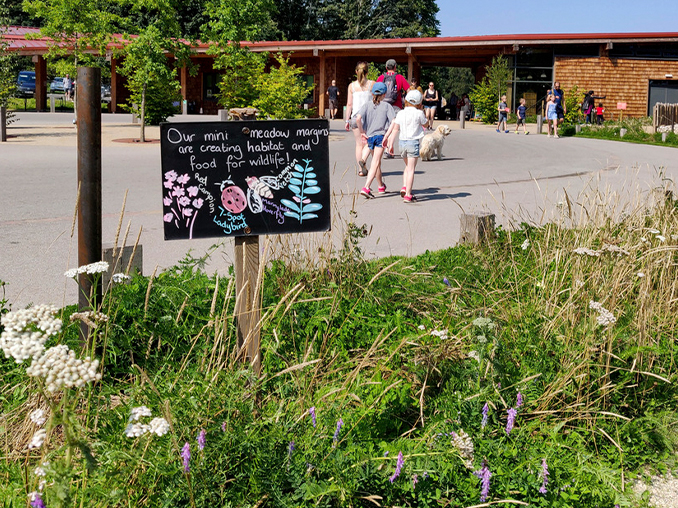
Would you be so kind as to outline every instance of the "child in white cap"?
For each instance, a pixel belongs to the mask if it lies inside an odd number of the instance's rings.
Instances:
[[[420,141],[424,136],[423,126],[428,123],[422,108],[422,93],[415,89],[408,92],[405,98],[405,106],[403,110],[399,111],[384,138],[384,146],[400,132],[399,150],[405,165],[403,176],[403,186],[400,193],[405,204],[416,200],[412,193],[415,170],[420,153]]]

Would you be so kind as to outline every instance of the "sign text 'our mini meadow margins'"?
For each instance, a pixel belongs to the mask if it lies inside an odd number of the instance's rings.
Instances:
[[[323,231],[330,230],[329,126],[328,120],[312,120],[253,121],[190,123],[165,123],[161,125],[161,149],[164,231],[166,240],[232,236],[248,236]]]

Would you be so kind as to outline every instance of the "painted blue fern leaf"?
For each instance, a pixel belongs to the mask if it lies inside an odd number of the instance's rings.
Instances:
[[[294,170],[291,173],[292,178],[289,180],[288,187],[294,194],[293,200],[281,199],[281,203],[289,209],[284,214],[285,216],[297,219],[301,223],[305,220],[318,218],[318,214],[313,213],[323,208],[322,204],[312,202],[310,196],[317,194],[322,190],[318,185],[317,177],[311,165],[311,160],[302,160],[305,165],[295,164]]]

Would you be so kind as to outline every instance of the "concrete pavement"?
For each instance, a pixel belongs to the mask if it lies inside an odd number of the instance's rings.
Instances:
[[[661,178],[673,180],[678,174],[678,149],[587,139],[562,138],[557,140],[537,135],[532,125],[530,136],[498,133],[490,126],[468,123],[462,132],[457,122],[447,122],[454,131],[446,140],[443,161],[419,162],[414,187],[419,202],[404,205],[398,193],[403,181],[401,159],[382,161],[389,193],[369,201],[356,194],[364,181],[355,174],[353,134],[343,130],[343,121],[331,122],[330,153],[334,197],[333,231],[327,234],[289,235],[267,238],[268,255],[295,262],[340,245],[350,209],[356,208],[358,224],[366,223],[372,232],[361,244],[367,256],[412,255],[457,244],[460,213],[484,210],[496,214],[498,224],[510,227],[522,222],[546,223],[558,213],[557,203],[564,200],[564,190],[575,203],[586,188],[611,192],[619,205],[634,200],[637,190],[645,192],[658,185]],[[67,269],[77,266],[77,231],[72,234],[76,191],[75,130],[70,113],[18,113],[19,121],[9,127],[10,140],[0,145],[0,278],[7,283],[6,293],[15,310],[29,303],[69,304],[77,301],[76,284],[62,275]],[[103,242],[114,242],[122,204],[127,193],[121,238],[129,226],[128,245],[134,242],[139,234],[144,251],[144,274],[173,265],[190,251],[198,258],[214,244],[220,244],[207,268],[224,274],[232,262],[233,240],[221,239],[164,242],[163,235],[159,144],[120,143],[114,140],[138,137],[138,126],[131,124],[131,115],[104,115],[102,136]],[[158,139],[159,129],[147,127],[147,138]],[[190,116],[190,121],[217,120],[208,116]]]

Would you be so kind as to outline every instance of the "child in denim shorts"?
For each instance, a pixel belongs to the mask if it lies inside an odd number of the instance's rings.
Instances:
[[[387,88],[384,83],[378,82],[372,86],[373,101],[363,105],[356,116],[356,122],[362,137],[366,139],[368,147],[373,153],[372,162],[368,173],[366,183],[359,193],[368,198],[374,197],[370,189],[371,182],[376,178],[379,184],[378,193],[383,195],[386,191],[386,186],[382,178],[381,163],[384,150],[383,141],[390,124],[395,116],[395,112],[390,103],[382,101]]]
[[[428,122],[422,108],[422,94],[417,90],[410,90],[405,97],[405,108],[399,111],[385,136],[383,143],[386,145],[392,134],[400,132],[400,152],[405,165],[403,176],[403,186],[400,193],[405,204],[416,200],[412,193],[415,170],[420,153],[420,141],[424,136],[423,126]]]

